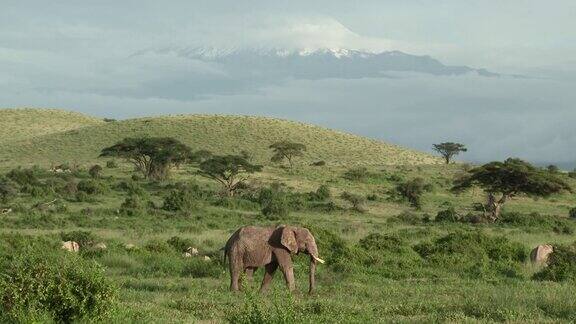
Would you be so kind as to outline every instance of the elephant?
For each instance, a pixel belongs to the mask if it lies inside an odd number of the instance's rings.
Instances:
[[[265,292],[268,288],[275,272],[279,266],[283,273],[288,288],[292,293],[295,289],[292,259],[292,255],[303,253],[310,255],[309,294],[315,289],[315,274],[317,262],[325,263],[318,255],[318,249],[314,237],[307,228],[281,225],[277,227],[265,227],[245,226],[234,232],[227,242],[224,248],[224,258],[228,257],[231,282],[230,291],[240,291],[240,276],[244,271],[250,281],[255,270],[260,267],[264,267],[265,272],[260,291]]]

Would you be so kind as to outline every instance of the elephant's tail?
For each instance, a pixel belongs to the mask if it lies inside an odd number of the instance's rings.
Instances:
[[[223,251],[223,255],[222,264],[225,268],[226,264],[226,260],[228,256],[228,249],[225,247],[224,247],[219,250]]]

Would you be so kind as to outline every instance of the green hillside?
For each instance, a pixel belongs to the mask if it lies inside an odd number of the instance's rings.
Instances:
[[[0,109],[0,145],[12,142],[28,140],[41,136],[58,133],[80,128],[85,126],[96,125],[103,123],[101,119],[91,117],[74,112],[52,109],[36,109],[27,108],[23,109]]]
[[[134,136],[168,136],[176,138],[196,149],[205,149],[218,153],[238,153],[243,150],[252,153],[256,161],[265,162],[269,160],[270,152],[267,146],[278,140],[287,140],[304,143],[309,149],[302,163],[322,160],[334,165],[364,165],[433,164],[438,163],[438,159],[427,154],[359,136],[344,133],[324,128],[291,121],[260,117],[201,115],[174,116],[132,119],[114,122],[100,122],[92,118],[64,111],[26,110],[20,113],[21,118],[3,118],[4,115],[10,116],[15,114],[16,110],[2,110],[0,114],[0,127],[4,128],[6,119],[12,132],[25,132],[10,140],[0,141],[0,148],[6,158],[2,159],[5,164],[27,164],[31,163],[44,164],[67,162],[84,162],[94,160],[102,148],[111,145],[125,137]]]

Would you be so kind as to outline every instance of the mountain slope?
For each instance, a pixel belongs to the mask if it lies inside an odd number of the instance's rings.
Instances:
[[[54,109],[34,109],[29,108],[25,109],[0,109],[0,143],[6,143],[18,141],[29,140],[37,137],[66,131],[92,125],[97,125],[104,122],[100,119],[87,116],[79,113]]]
[[[269,144],[283,139],[304,143],[308,148],[306,155],[301,161],[305,163],[322,160],[334,165],[422,164],[438,163],[438,159],[427,154],[359,136],[349,134],[301,123],[262,117],[199,115],[175,116],[132,119],[118,122],[100,123],[79,128],[0,144],[0,148],[4,155],[3,164],[33,163],[44,164],[67,162],[87,162],[96,160],[101,149],[114,143],[125,137],[136,136],[170,136],[178,139],[189,145],[194,149],[205,149],[218,153],[240,153],[243,149],[253,154],[255,160],[261,163],[268,163],[270,155]]]
[[[310,79],[339,78],[350,79],[371,77],[375,78],[386,77],[385,72],[412,72],[436,75],[460,75],[470,73],[476,73],[482,76],[493,77],[500,75],[483,69],[477,69],[466,66],[456,66],[446,65],[429,56],[413,55],[399,51],[391,51],[378,53],[348,49],[321,49],[311,50],[301,49],[297,50],[275,49],[243,49],[227,50],[208,48],[176,48],[161,49],[158,53],[173,53],[185,58],[218,64],[230,75],[238,76],[286,78],[291,77],[299,79]]]

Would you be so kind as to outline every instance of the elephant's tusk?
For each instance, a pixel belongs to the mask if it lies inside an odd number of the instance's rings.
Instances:
[[[326,263],[325,262],[325,261],[315,256],[312,256],[314,259],[315,260],[318,262],[320,262],[322,264]]]

